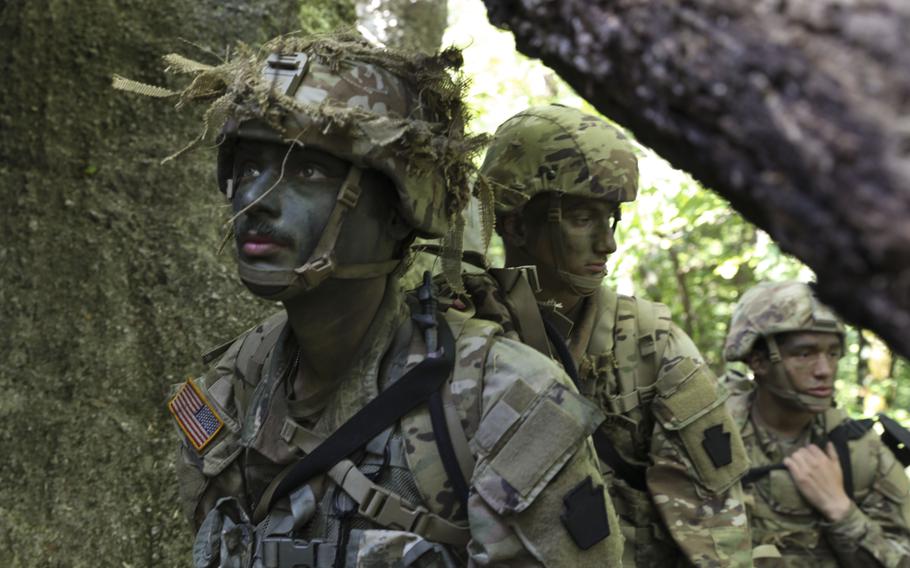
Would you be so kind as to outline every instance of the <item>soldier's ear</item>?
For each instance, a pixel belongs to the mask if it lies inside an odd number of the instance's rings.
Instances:
[[[514,213],[500,216],[497,220],[497,229],[506,244],[516,247],[521,247],[527,245],[527,229],[522,215]]]
[[[757,349],[751,352],[747,358],[746,362],[755,377],[763,376],[769,373],[770,361],[766,353]]]

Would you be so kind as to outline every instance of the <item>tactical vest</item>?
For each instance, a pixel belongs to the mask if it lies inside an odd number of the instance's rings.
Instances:
[[[747,476],[744,481],[755,555],[755,560],[781,558],[781,564],[788,566],[817,565],[839,565],[824,537],[822,524],[825,520],[801,495],[786,468],[768,469],[776,466],[761,449],[754,426],[749,424],[753,390],[742,386],[745,379],[740,375],[728,374],[727,380],[736,391],[728,403],[734,420],[743,432],[750,426],[754,429],[751,436],[745,438],[750,460],[750,472],[759,471],[759,476]],[[849,418],[842,409],[831,408],[815,418],[811,427],[823,435],[812,435],[811,442],[823,444],[834,435],[843,432],[850,463],[849,471],[845,473],[845,484],[851,485],[847,489],[855,502],[861,503],[874,486],[896,502],[900,502],[906,497],[885,480],[876,480],[880,444],[877,434],[866,425]]]
[[[220,551],[239,566],[251,565],[242,556],[244,550],[254,550],[248,539],[260,539],[252,566],[323,567],[344,556],[347,566],[363,560],[349,557],[365,551],[388,553],[378,565],[422,565],[445,566],[463,564],[470,533],[463,503],[454,497],[451,481],[435,439],[438,425],[425,405],[402,417],[394,428],[371,441],[362,460],[352,455],[331,467],[325,475],[299,486],[265,515],[256,514],[252,520],[244,510],[272,500],[250,492],[252,474],[261,486],[283,478],[285,465],[301,460],[294,447],[311,456],[324,439],[274,410],[281,397],[266,395],[282,384],[293,364],[276,355],[285,318],[280,314],[220,350],[223,354],[212,373],[192,383],[225,419],[223,433],[201,454],[191,452],[189,464],[178,461],[178,475],[191,481],[179,485],[185,502],[196,503],[197,522],[202,521],[194,548],[195,565],[209,567]],[[455,363],[442,391],[443,410],[458,468],[471,481],[472,499],[483,499],[484,510],[506,517],[532,539],[530,553],[555,566],[571,552],[584,551],[598,543],[598,555],[587,554],[584,561],[590,565],[620,555],[618,532],[598,532],[582,522],[591,518],[613,528],[617,522],[609,501],[600,499],[606,514],[577,497],[603,488],[566,485],[568,479],[556,478],[570,460],[577,461],[578,450],[603,418],[597,408],[564,385],[544,361],[521,359],[526,347],[505,341],[496,343],[501,327],[450,309],[444,316],[455,338]],[[386,362],[402,372],[426,359],[422,336],[404,324],[398,332],[407,330],[411,345]],[[562,521],[569,533],[554,533],[551,518],[534,512],[532,505],[549,512],[564,508]],[[478,532],[472,536],[492,547],[509,535]],[[485,383],[495,385],[496,403],[490,408],[483,407]],[[325,513],[335,506],[352,514],[334,519]],[[405,381],[403,377],[381,388],[383,394]],[[498,356],[488,355],[495,342]],[[387,477],[372,474],[392,470]],[[249,528],[252,521],[258,524],[255,533]],[[490,364],[492,376],[483,375]],[[272,443],[271,450],[257,444]],[[539,443],[544,431],[547,443]],[[223,494],[232,496],[212,502]]]
[[[370,544],[387,548],[397,566],[424,565],[454,566],[466,563],[463,550],[470,537],[463,503],[453,495],[451,483],[440,459],[430,413],[424,405],[400,418],[399,427],[386,431],[368,444],[357,465],[346,459],[328,473],[336,489],[325,491],[320,500],[307,486],[289,496],[289,507],[251,519],[267,537],[256,546],[263,566],[291,566],[289,559],[303,566],[332,566],[338,554],[346,554],[368,544],[357,539],[388,539]],[[237,357],[228,357],[234,367],[233,396],[238,416],[246,415],[262,399],[263,376],[287,319],[283,310],[238,338],[208,352],[203,358],[207,364],[232,349]],[[457,363],[443,389],[444,416],[459,469],[466,479],[470,479],[475,462],[468,444],[481,422],[481,388],[483,384],[483,366]],[[482,320],[473,320],[451,309],[444,316],[457,340],[456,350],[483,361],[500,327]],[[217,406],[229,432],[201,457],[205,475],[214,476],[242,460],[240,438],[263,434],[242,433],[242,425],[229,417],[234,413]],[[309,453],[323,440],[287,419],[277,434],[290,446]],[[206,399],[216,405],[225,398],[224,383],[208,386],[196,383]],[[263,497],[252,496],[251,501],[263,502]],[[281,468],[273,469],[274,477],[281,475]],[[355,565],[357,559],[349,558],[346,565]],[[324,486],[326,481],[316,481],[315,485]],[[226,510],[233,505],[219,503]]]

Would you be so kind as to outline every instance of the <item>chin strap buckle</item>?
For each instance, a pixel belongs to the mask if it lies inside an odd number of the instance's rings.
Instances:
[[[312,289],[316,287],[332,274],[335,267],[335,263],[331,253],[327,253],[312,260],[293,270],[303,282],[307,289]]]

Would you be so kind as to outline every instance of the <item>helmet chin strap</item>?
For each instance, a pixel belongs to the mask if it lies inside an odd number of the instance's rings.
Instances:
[[[360,183],[362,171],[360,167],[352,164],[337,195],[335,204],[315,249],[305,263],[293,269],[265,269],[256,267],[242,260],[238,260],[238,271],[241,279],[254,294],[269,300],[282,301],[293,297],[302,292],[313,290],[329,277],[344,279],[364,279],[391,274],[399,265],[402,259],[339,266],[335,259],[335,247],[348,212],[356,207],[362,191]]]
[[[587,276],[575,274],[568,271],[565,266],[565,246],[560,225],[562,220],[561,211],[561,195],[554,192],[551,197],[548,212],[548,225],[551,237],[552,252],[556,266],[557,275],[570,289],[576,296],[587,297],[594,295],[601,286],[605,273],[597,276]]]
[[[831,407],[833,400],[833,393],[826,397],[818,397],[800,393],[796,390],[790,377],[783,365],[779,347],[773,335],[765,338],[768,349],[771,366],[770,371],[763,386],[778,397],[790,401],[805,411],[816,412]]]

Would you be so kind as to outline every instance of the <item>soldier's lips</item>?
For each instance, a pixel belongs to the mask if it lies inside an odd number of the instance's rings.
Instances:
[[[588,272],[592,274],[600,274],[606,271],[606,263],[589,263],[591,264],[586,264],[584,268]]]
[[[830,396],[833,392],[833,387],[821,387],[819,388],[811,389],[806,391],[807,394],[817,397],[822,398]]]
[[[266,237],[257,236],[249,237],[243,239],[241,245],[241,250],[246,257],[265,257],[270,256],[280,251],[285,245]]]

